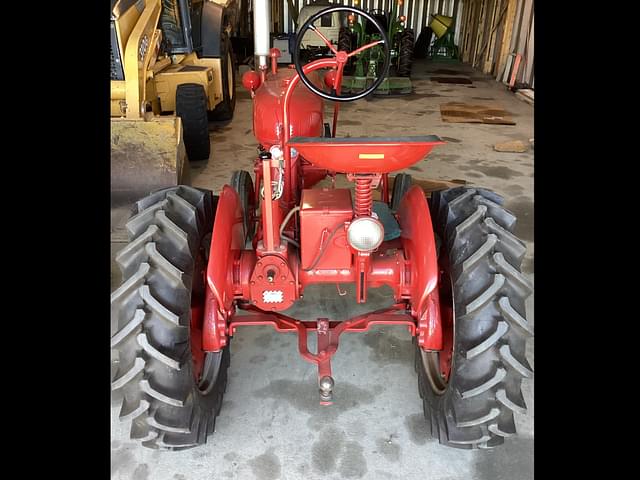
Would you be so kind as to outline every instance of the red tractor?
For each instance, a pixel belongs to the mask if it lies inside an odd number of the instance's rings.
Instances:
[[[111,343],[118,354],[118,367],[112,386],[124,392],[120,418],[132,420],[131,437],[152,448],[180,449],[205,443],[215,424],[227,382],[231,339],[240,326],[271,325],[279,332],[297,332],[299,353],[306,361],[317,364],[320,404],[331,405],[334,386],[331,361],[343,332],[365,332],[374,325],[404,325],[415,338],[415,366],[427,424],[439,442],[457,448],[494,447],[515,433],[514,414],[526,411],[520,381],[533,373],[525,357],[525,339],[533,332],[525,317],[525,300],[533,288],[520,269],[526,246],[513,234],[515,216],[501,206],[502,197],[486,189],[462,187],[436,192],[428,200],[419,185],[412,186],[408,175],[398,174],[390,189],[389,173],[412,166],[443,142],[436,136],[365,138],[339,138],[335,136],[339,103],[362,98],[373,92],[385,75],[359,94],[340,94],[343,69],[350,56],[379,44],[385,49],[385,73],[391,57],[385,31],[370,14],[356,8],[335,5],[313,15],[298,32],[297,45],[308,28],[322,35],[313,25],[323,15],[341,11],[361,15],[378,28],[381,39],[348,54],[325,41],[335,57],[316,60],[303,66],[295,54],[295,68],[277,69],[278,51],[271,49],[271,66],[267,65],[268,37],[256,40],[259,68],[244,75],[243,82],[254,100],[253,131],[260,145],[253,178],[248,171],[237,171],[217,197],[211,191],[182,186],[160,190],[139,201],[127,226],[131,241],[117,256],[125,281],[111,296],[113,322],[117,325]],[[394,292],[391,306],[341,321],[326,318],[296,319],[283,313],[304,295],[306,287],[317,284],[355,285],[355,303],[366,303],[368,289],[387,286]],[[318,182],[343,172],[356,188],[317,187]],[[334,102],[333,129],[324,123],[322,98]],[[317,334],[317,352],[308,351],[308,334]]]

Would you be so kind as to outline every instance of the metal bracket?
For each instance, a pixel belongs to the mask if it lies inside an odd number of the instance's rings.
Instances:
[[[233,335],[238,326],[249,325],[272,325],[278,332],[287,332],[296,331],[298,335],[298,349],[300,354],[305,360],[318,366],[318,381],[321,405],[331,405],[334,385],[331,369],[331,357],[337,352],[340,335],[344,332],[361,332],[369,330],[370,326],[376,324],[399,325],[407,325],[412,336],[416,334],[417,323],[415,318],[408,313],[406,303],[397,303],[388,308],[375,311],[342,321],[331,321],[326,318],[320,318],[314,321],[301,321],[276,312],[266,312],[252,305],[240,307],[251,314],[232,317],[229,326],[229,334]],[[317,335],[317,353],[308,352],[307,333],[311,331],[315,331]]]

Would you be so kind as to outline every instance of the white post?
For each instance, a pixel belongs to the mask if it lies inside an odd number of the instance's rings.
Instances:
[[[268,61],[270,46],[270,35],[271,17],[270,4],[269,0],[253,0],[253,17],[254,39],[254,55],[259,58],[259,66],[262,70],[268,68]]]

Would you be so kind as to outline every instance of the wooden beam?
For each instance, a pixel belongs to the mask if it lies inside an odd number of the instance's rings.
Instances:
[[[525,46],[528,39],[529,31],[529,27],[531,23],[531,19],[533,12],[533,0],[525,0],[523,6],[521,27],[518,36],[517,48],[516,52],[524,55],[525,51]]]
[[[507,10],[508,4],[504,7],[499,16],[496,20],[495,13],[497,12],[498,0],[496,0],[494,11],[493,25],[487,41],[480,52],[479,56],[481,56],[487,48],[487,46],[491,45],[485,56],[485,59],[483,69],[483,73],[490,73],[492,65],[493,55],[493,50],[495,46],[496,30],[501,24]]]
[[[463,11],[461,23],[460,34],[459,49],[461,57],[463,60],[467,49],[467,41],[469,34],[469,30],[470,26],[468,23],[468,19],[472,8],[473,2],[472,0],[467,0]]]
[[[473,48],[473,43],[476,37],[477,31],[479,28],[479,10],[481,6],[479,0],[472,0],[470,6],[467,11],[468,13],[466,21],[464,45],[463,58],[463,62],[468,63],[471,61]]]
[[[505,27],[502,33],[501,46],[498,55],[496,73],[498,77],[503,73],[507,58],[510,52],[510,47],[514,24],[517,4],[517,0],[508,0],[508,4],[505,23]]]
[[[472,56],[472,65],[474,68],[477,64],[478,57],[479,47],[482,43],[484,39],[484,34],[488,7],[487,3],[492,0],[482,0],[480,7],[480,11],[478,23],[478,31],[475,38],[473,43]]]
[[[496,16],[498,11],[498,5],[501,0],[494,0],[491,9],[491,14],[488,16],[486,28],[487,28],[488,34],[485,35],[486,39],[487,40],[483,39],[483,45],[480,51],[477,56],[478,60],[478,65],[485,74],[487,55],[487,48],[491,43],[495,29],[496,20]]]
[[[533,14],[531,18],[531,22],[530,31],[525,53],[525,67],[523,71],[523,83],[526,83],[532,86],[533,80],[534,50],[534,32],[535,30],[534,25],[535,15]]]
[[[474,3],[473,0],[467,2],[465,9],[463,13],[463,19],[461,31],[460,52],[463,62],[467,55],[468,49],[468,41],[470,34],[471,26],[469,20]]]

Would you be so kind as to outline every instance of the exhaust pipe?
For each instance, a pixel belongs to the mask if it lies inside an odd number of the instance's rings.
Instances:
[[[269,0],[253,0],[253,18],[254,40],[254,55],[258,57],[259,70],[266,70],[268,67],[268,61],[270,46],[270,27],[271,23],[270,14],[270,4]]]

